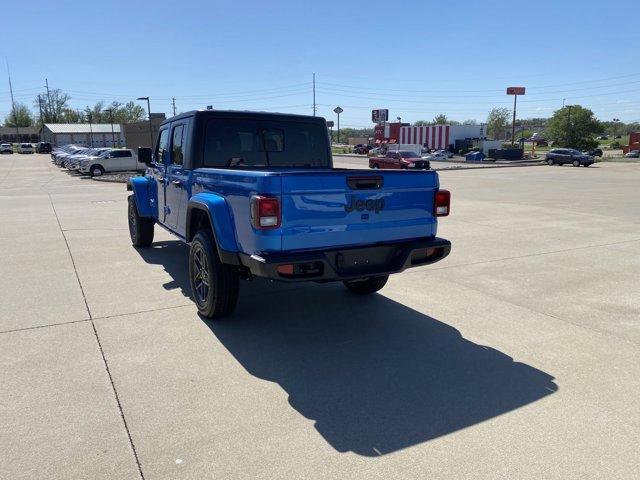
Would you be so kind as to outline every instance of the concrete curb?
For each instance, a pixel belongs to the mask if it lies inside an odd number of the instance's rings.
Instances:
[[[486,165],[479,167],[464,166],[462,165],[449,167],[437,168],[432,169],[436,171],[469,170],[479,170],[490,169],[507,168],[526,167],[545,166],[545,163],[528,163],[526,164],[522,163],[517,164],[510,164]]]
[[[126,177],[114,176],[109,176],[91,177],[93,181],[112,183],[121,183],[126,184],[131,176],[135,175],[131,175]]]

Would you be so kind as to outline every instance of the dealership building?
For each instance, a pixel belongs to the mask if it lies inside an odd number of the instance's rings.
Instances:
[[[125,145],[125,141],[124,137],[121,133],[121,126],[118,124],[99,124],[77,123],[45,123],[41,130],[41,135],[42,141],[49,142],[55,146],[61,146],[69,144],[98,147],[116,147]]]

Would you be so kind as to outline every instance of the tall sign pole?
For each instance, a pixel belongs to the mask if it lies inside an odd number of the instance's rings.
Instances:
[[[337,142],[339,145],[340,141],[340,115],[344,110],[339,106],[338,106],[332,110],[337,114]]]
[[[515,137],[515,124],[516,118],[517,96],[525,94],[525,87],[507,87],[507,95],[514,95],[514,105],[513,112],[512,129],[511,144],[514,145]]]

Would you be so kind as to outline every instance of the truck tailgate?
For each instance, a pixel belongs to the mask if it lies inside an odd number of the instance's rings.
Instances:
[[[349,170],[286,172],[282,176],[282,250],[302,250],[341,246],[350,246],[434,236],[436,232],[436,222],[433,214],[434,192],[440,187],[436,172]]]

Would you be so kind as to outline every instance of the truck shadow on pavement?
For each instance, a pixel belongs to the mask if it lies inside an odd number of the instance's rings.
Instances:
[[[315,428],[329,444],[339,452],[352,452],[365,456],[379,456],[418,444],[494,418],[553,394],[558,388],[552,376],[529,365],[515,361],[509,356],[495,349],[466,340],[455,328],[379,294],[363,297],[348,293],[340,284],[281,284],[257,280],[241,283],[241,295],[236,312],[229,319],[205,322],[211,331],[246,370],[256,377],[279,384],[288,394],[290,405],[305,417],[315,421]],[[183,291],[189,293],[186,256],[178,252],[162,252],[163,248],[151,258],[145,257],[152,251],[140,252],[149,263],[161,263]],[[170,242],[165,248],[179,248]]]

